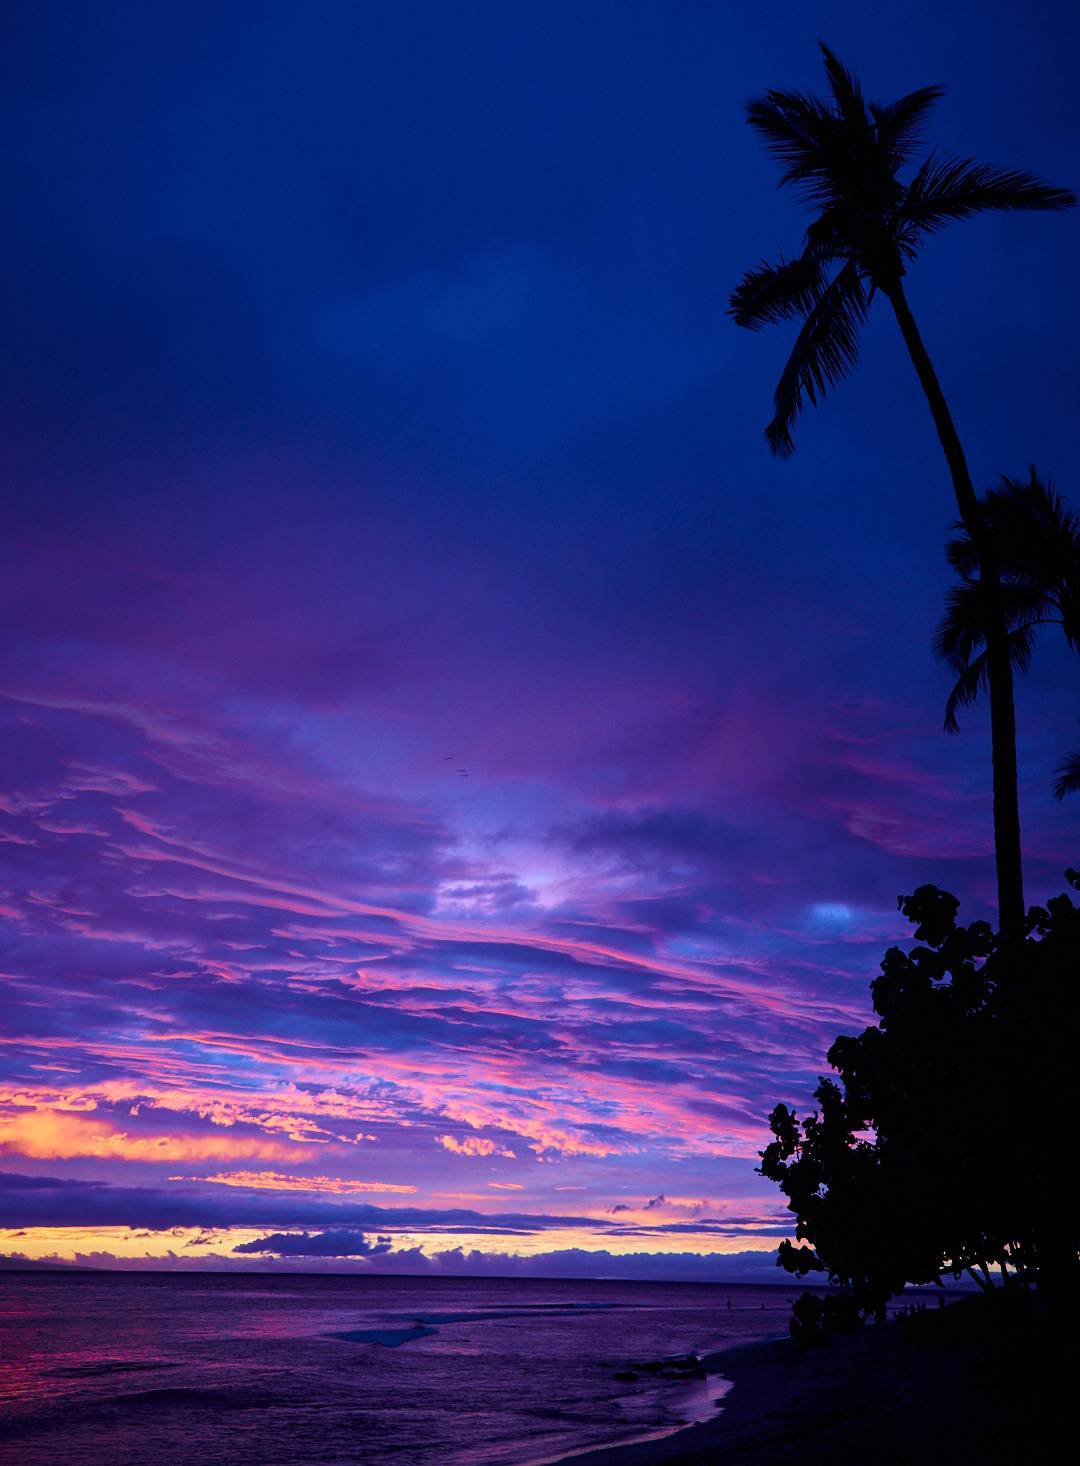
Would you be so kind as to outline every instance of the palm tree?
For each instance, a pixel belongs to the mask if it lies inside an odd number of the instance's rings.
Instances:
[[[787,457],[794,449],[792,430],[805,398],[814,404],[846,377],[855,364],[859,335],[875,293],[883,294],[891,306],[928,403],[949,470],[961,520],[978,552],[987,607],[986,633],[993,750],[994,824],[1000,922],[1003,930],[1020,930],[1024,912],[1009,634],[991,548],[985,541],[969,469],[945,396],[907,300],[903,280],[924,239],[954,221],[988,210],[1064,210],[1077,202],[1072,191],[1053,187],[1028,173],[929,153],[904,183],[899,176],[913,165],[924,121],[943,89],[924,86],[886,107],[865,101],[857,78],[821,45],[831,95],[825,99],[799,92],[772,90],[747,105],[748,120],[783,167],[782,183],[795,185],[815,212],[796,259],[765,262],[748,272],[730,297],[735,322],[752,330],[778,321],[803,321],[774,395],[775,412],[765,434],[774,453]]]
[[[1080,651],[1080,518],[1032,467],[1026,481],[1006,477],[980,501],[979,510],[984,535],[991,545],[998,573],[998,597],[1005,616],[1012,669],[1023,675],[1030,663],[1037,625],[1060,624],[1070,648]],[[952,665],[958,677],[947,699],[944,722],[946,732],[959,732],[958,710],[973,703],[990,682],[986,636],[988,609],[978,554],[967,530],[960,524],[960,534],[947,545],[946,555],[960,581],[948,594],[945,615],[935,636],[935,650]]]
[[[999,487],[989,492],[979,505],[986,533],[992,538],[1009,629],[1011,658],[1014,671],[1025,673],[1030,662],[1036,625],[1059,624],[1071,649],[1080,652],[1080,517],[1031,467],[1027,481],[1003,476]],[[948,595],[946,613],[935,636],[935,648],[959,674],[946,703],[944,726],[949,733],[959,732],[957,712],[974,701],[987,684],[984,610],[977,555],[969,535],[964,531],[946,547],[946,556],[961,580]],[[1080,788],[1080,755],[1068,755],[1057,771],[1054,793],[1058,799]]]

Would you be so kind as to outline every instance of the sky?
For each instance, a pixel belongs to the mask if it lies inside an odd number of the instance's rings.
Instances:
[[[955,511],[930,420],[892,319],[875,310],[855,377],[799,425],[797,455],[777,463],[761,438],[789,333],[740,333],[725,315],[728,291],[749,265],[799,246],[803,218],[742,118],[744,100],[769,86],[818,87],[820,34],[886,99],[941,80],[936,143],[1077,187],[1080,99],[1060,61],[1080,44],[1080,20],[1061,5],[910,3],[902,15],[853,4],[602,3],[128,4],[16,4],[4,51],[3,566],[0,588],[0,1253],[116,1265],[764,1278],[787,1226],[782,1197],[753,1171],[774,1103],[806,1105],[832,1039],[871,1021],[868,987],[885,947],[907,936],[896,898],[929,880],[958,893],[967,918],[993,915],[986,708],[940,732],[949,676],[928,645],[949,580],[941,549]],[[982,487],[1033,462],[1075,501],[1079,216],[982,218],[930,242],[907,286]],[[1045,900],[1076,861],[1079,806],[1051,799],[1054,764],[1077,743],[1076,672],[1048,630],[1018,700],[1028,898]]]

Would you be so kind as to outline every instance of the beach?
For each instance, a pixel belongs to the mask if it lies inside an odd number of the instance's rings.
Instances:
[[[0,1399],[0,1462],[29,1466],[147,1466],[179,1458],[199,1466],[542,1466],[863,1466],[979,1462],[999,1466],[1059,1459],[1039,1444],[1055,1399],[1068,1400],[1067,1340],[1054,1346],[1031,1308],[1017,1310],[971,1295],[866,1328],[800,1355],[786,1336],[790,1303],[784,1289],[505,1280],[72,1273],[10,1273],[0,1280],[0,1353],[6,1362]]]
[[[1051,1349],[1043,1335],[1023,1331],[1010,1337],[988,1320],[982,1299],[968,1299],[953,1307],[969,1313],[962,1328],[931,1315],[869,1327],[799,1356],[789,1339],[759,1343],[705,1358],[707,1371],[720,1373],[733,1384],[714,1418],[650,1443],[590,1451],[566,1459],[576,1466],[790,1466],[927,1466],[940,1462],[1017,1466],[1068,1459],[1070,1452],[1056,1444],[1054,1414],[1064,1413],[1068,1353],[1062,1348]]]

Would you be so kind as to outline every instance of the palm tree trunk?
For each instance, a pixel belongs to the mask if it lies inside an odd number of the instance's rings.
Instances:
[[[882,289],[890,301],[931,412],[951,476],[960,517],[979,555],[981,580],[987,593],[988,615],[986,638],[992,740],[994,833],[1000,928],[1004,934],[1022,933],[1025,916],[1018,795],[1015,709],[1007,624],[1000,602],[998,573],[984,529],[966,458],[942,389],[899,280]]]

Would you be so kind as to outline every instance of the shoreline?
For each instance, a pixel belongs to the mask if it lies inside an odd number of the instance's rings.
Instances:
[[[746,1386],[751,1370],[773,1367],[786,1358],[785,1347],[790,1348],[790,1341],[784,1338],[774,1338],[707,1354],[702,1359],[710,1399],[715,1400],[720,1385],[725,1385],[724,1404],[702,1419],[609,1445],[587,1447],[540,1461],[523,1462],[521,1466],[562,1466],[563,1462],[579,1466],[648,1466],[695,1461],[700,1451],[714,1452],[731,1433],[731,1415],[739,1392],[744,1414],[746,1409]]]
[[[940,1462],[979,1461],[981,1466],[1024,1466],[1067,1459],[1064,1452],[1051,1449],[1048,1416],[1068,1400],[1051,1383],[1065,1359],[1014,1341],[1011,1345],[985,1328],[958,1339],[953,1331],[930,1327],[909,1331],[895,1319],[798,1355],[790,1338],[744,1345],[704,1357],[707,1375],[731,1381],[731,1389],[713,1417],[654,1438],[594,1448],[551,1459],[547,1466],[722,1466],[864,1466],[936,1466]]]
[[[682,1437],[688,1432],[703,1424],[713,1424],[718,1412],[717,1397],[722,1393],[725,1399],[733,1387],[728,1375],[716,1366],[732,1351],[712,1352],[701,1359],[705,1374],[694,1381],[693,1397],[701,1402],[694,1418],[688,1418],[680,1423],[659,1426],[608,1445],[584,1445],[556,1456],[544,1455],[522,1460],[517,1466],[561,1466],[565,1462],[578,1466],[583,1463],[606,1459],[611,1453],[627,1452],[637,1448],[649,1448],[652,1453],[645,1460],[660,1460],[656,1453],[667,1441]],[[670,1388],[690,1390],[692,1386],[659,1386],[670,1403]],[[740,1348],[759,1347],[754,1345]]]

